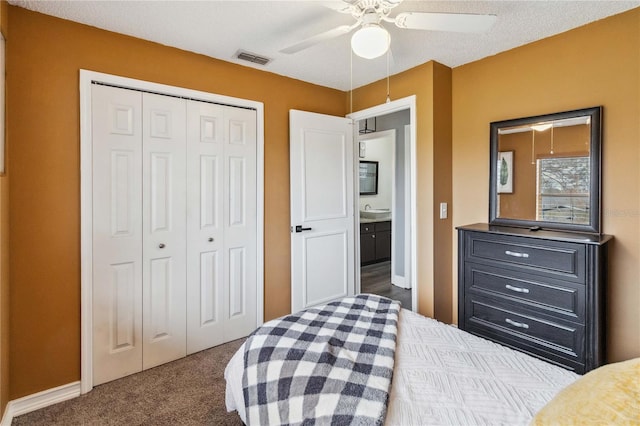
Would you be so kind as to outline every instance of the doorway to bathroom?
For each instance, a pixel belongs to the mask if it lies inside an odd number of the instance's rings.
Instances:
[[[360,292],[377,294],[401,301],[403,308],[413,309],[411,277],[411,194],[410,190],[411,174],[411,143],[410,108],[358,120],[359,134],[357,146],[358,160],[358,211],[356,228],[359,232]]]

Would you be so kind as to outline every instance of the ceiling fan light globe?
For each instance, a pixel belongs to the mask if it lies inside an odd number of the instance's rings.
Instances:
[[[369,24],[371,25],[364,26],[354,33],[351,39],[351,46],[354,53],[362,58],[369,59],[377,58],[387,52],[390,44],[390,36],[387,30],[378,24]]]

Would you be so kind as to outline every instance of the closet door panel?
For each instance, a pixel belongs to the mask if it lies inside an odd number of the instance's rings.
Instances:
[[[151,282],[149,298],[149,323],[150,327],[146,330],[148,335],[144,336],[152,343],[158,342],[166,338],[170,338],[172,333],[172,326],[171,322],[172,316],[172,294],[171,294],[173,282],[172,272],[173,266],[171,257],[157,258],[150,261],[150,282]]]
[[[186,177],[185,159],[186,139],[186,100],[153,94],[143,93],[143,100],[143,216],[144,229],[143,236],[143,369],[148,368],[186,356],[186,243],[185,239],[186,225],[186,199],[185,195]]]
[[[225,289],[225,342],[248,335],[256,327],[256,282],[257,278],[256,263],[256,234],[257,230],[256,217],[257,213],[256,194],[257,177],[256,172],[256,111],[230,107],[225,109],[224,182],[224,213],[225,253],[224,280],[227,285]]]
[[[200,256],[199,284],[199,302],[191,307],[197,311],[197,315],[199,322],[199,326],[206,327],[219,322],[220,313],[219,305],[220,297],[218,289],[220,282],[220,255],[218,251],[203,251]]]
[[[198,174],[194,180],[196,184],[196,189],[199,189],[195,195],[194,200],[199,202],[193,206],[199,209],[199,230],[206,232],[220,232],[220,219],[222,215],[221,200],[220,192],[222,180],[222,168],[219,154],[211,154],[209,155],[201,155],[195,158],[194,165],[194,172]],[[196,160],[200,160],[199,165]]]
[[[224,343],[223,329],[224,325],[224,268],[223,264],[224,255],[223,208],[224,198],[222,193],[224,164],[223,150],[224,138],[224,123],[223,114],[225,107],[205,102],[187,101],[187,278],[187,353],[192,353]]]
[[[247,305],[246,296],[247,277],[246,270],[247,266],[246,261],[246,251],[245,247],[230,248],[228,252],[229,256],[228,260],[229,264],[229,318],[241,317],[247,314],[246,310],[252,308]]]
[[[142,370],[142,218],[141,203],[142,177],[140,166],[142,159],[142,95],[138,92],[105,86],[92,85],[92,98],[93,236],[93,383],[97,385]]]

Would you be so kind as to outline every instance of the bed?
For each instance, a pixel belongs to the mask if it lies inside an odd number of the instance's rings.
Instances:
[[[496,424],[521,425],[529,424],[537,413],[562,390],[575,383],[581,376],[564,369],[478,337],[405,309],[400,309],[397,318],[397,340],[392,380],[383,417],[385,425],[473,425]],[[225,370],[226,388],[226,403],[228,411],[236,410],[245,424],[256,424],[247,420],[243,383],[245,349],[243,345],[230,360]]]

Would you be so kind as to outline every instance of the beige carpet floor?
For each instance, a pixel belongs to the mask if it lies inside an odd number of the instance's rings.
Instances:
[[[225,382],[223,374],[225,366],[244,339],[240,339],[229,343],[194,354],[182,359],[104,384],[97,386],[90,392],[77,398],[13,418],[12,425],[222,425],[243,425],[236,412],[227,413],[225,406]]]

